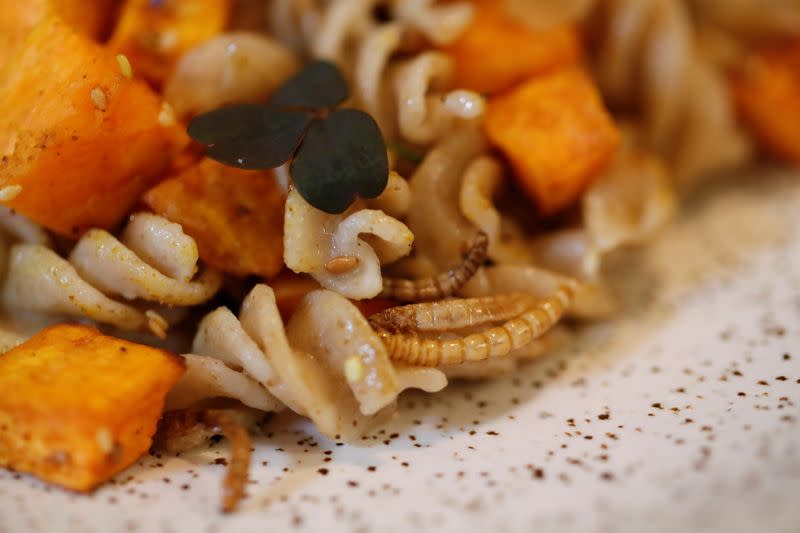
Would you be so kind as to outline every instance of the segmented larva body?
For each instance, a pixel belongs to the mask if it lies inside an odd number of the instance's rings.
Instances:
[[[536,300],[532,295],[525,293],[510,293],[476,298],[463,298],[413,304],[390,308],[369,317],[369,323],[374,328],[393,332],[422,331],[446,331],[478,326],[489,323],[509,320],[522,314],[536,304]]]
[[[488,236],[483,231],[479,231],[470,249],[461,264],[457,267],[442,273],[434,277],[416,280],[383,277],[383,289],[379,296],[391,298],[404,302],[436,300],[451,296],[467,282],[484,262],[487,256]]]
[[[574,300],[575,292],[575,284],[566,284],[559,287],[554,294],[542,300],[517,317],[507,321],[502,325],[479,332],[456,338],[440,339],[422,338],[415,333],[393,333],[386,330],[378,330],[377,333],[387,348],[391,359],[419,366],[436,366],[462,363],[466,361],[475,361],[505,356],[513,350],[526,345],[546,332],[557,323]]]

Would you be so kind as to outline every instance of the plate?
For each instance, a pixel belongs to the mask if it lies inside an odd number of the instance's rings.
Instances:
[[[0,470],[0,533],[57,531],[108,532],[328,531],[379,532],[418,530],[457,531],[797,531],[800,518],[800,260],[800,176],[768,170],[714,188],[688,202],[677,222],[646,250],[612,259],[611,276],[628,308],[615,320],[578,327],[568,348],[527,366],[513,376],[482,383],[456,383],[438,395],[410,394],[403,397],[397,418],[355,447],[321,439],[307,422],[283,415],[270,422],[268,435],[257,442],[248,494],[240,512],[228,517],[217,511],[226,450],[221,443],[181,457],[148,457],[91,496],[76,495],[45,485],[27,476]]]

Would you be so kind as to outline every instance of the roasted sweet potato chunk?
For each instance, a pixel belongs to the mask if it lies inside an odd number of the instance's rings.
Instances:
[[[570,68],[529,80],[507,93],[492,98],[489,103],[486,121],[486,128],[489,138],[509,159],[520,185],[539,207],[542,214],[551,215],[575,202],[594,176],[606,166],[613,156],[619,144],[619,133],[604,105],[594,84],[580,68]]]
[[[733,82],[733,91],[738,108],[742,117],[766,150],[800,167],[800,39],[775,48],[754,53],[744,62],[743,66]]]
[[[159,85],[166,79],[180,56],[191,48],[221,32],[225,26],[229,15],[229,0],[163,0],[156,2],[149,0],[125,0],[120,16],[109,43],[111,49],[126,55],[132,64],[135,75]]]
[[[54,4],[56,10],[67,23],[83,34],[99,41],[107,36],[111,28],[116,7],[116,0],[92,0],[88,2],[84,0],[48,0]]]
[[[237,275],[258,275],[268,278],[277,274],[283,266],[283,219],[285,195],[275,181],[272,171],[248,171],[226,166],[209,159],[204,159],[145,193],[144,200],[155,212],[183,226],[185,232],[196,240],[201,259],[220,270]]]
[[[6,203],[45,227],[64,235],[73,236],[91,227],[112,228],[126,215],[142,193],[159,179],[175,152],[189,141],[183,128],[171,120],[159,97],[142,82],[126,79],[113,53],[77,33],[58,17],[51,16],[39,23],[26,40],[23,47],[0,79],[0,186],[21,185],[21,193]]]
[[[581,57],[581,47],[578,34],[574,28],[564,26],[545,31],[538,31],[527,26],[506,13],[503,0],[472,0],[476,8],[476,13],[469,27],[457,41],[444,50],[453,58],[455,64],[454,87],[464,88],[488,94],[492,94],[508,89],[519,82],[557,67],[577,63]]]
[[[44,330],[20,346],[0,356],[0,447],[0,465],[36,475],[42,479],[77,491],[89,491],[131,464],[149,448],[163,407],[165,395],[184,373],[183,360],[178,356],[153,348],[102,335],[93,328],[75,325],[59,325]]]
[[[90,9],[85,0],[26,0],[22,2],[15,0],[0,0],[0,71],[9,62],[20,48],[27,36],[39,22],[49,16],[58,15],[78,32],[95,39],[100,39],[109,27],[114,9],[114,0],[94,0]]]

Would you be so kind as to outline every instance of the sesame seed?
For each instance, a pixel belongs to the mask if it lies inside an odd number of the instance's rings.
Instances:
[[[348,382],[353,383],[359,381],[363,377],[364,371],[364,366],[360,356],[354,355],[347,358],[344,365],[345,375]]]
[[[122,54],[117,54],[116,58],[119,65],[122,73],[124,77],[128,79],[132,79],[133,74],[131,65],[129,60],[126,55]]]
[[[342,274],[350,272],[358,266],[359,262],[359,258],[355,256],[338,256],[328,261],[325,266],[326,271],[332,274]]]
[[[10,201],[16,197],[21,193],[22,189],[22,185],[16,184],[0,188],[0,202],[6,202]]]
[[[166,102],[162,102],[161,108],[158,117],[158,121],[161,126],[167,127],[171,126],[175,124],[175,117],[173,109],[170,104]]]
[[[90,95],[92,101],[97,109],[101,111],[106,111],[107,100],[106,96],[103,90],[99,87],[94,87],[91,91]]]

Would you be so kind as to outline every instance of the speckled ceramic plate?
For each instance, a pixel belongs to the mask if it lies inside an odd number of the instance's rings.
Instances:
[[[646,252],[615,265],[615,275],[629,310],[613,322],[582,327],[568,349],[527,367],[514,376],[492,382],[451,385],[442,395],[405,395],[398,418],[361,446],[338,445],[318,437],[307,422],[280,418],[271,423],[272,437],[259,440],[248,498],[239,514],[228,517],[217,512],[224,450],[218,446],[178,458],[146,458],[93,496],[80,496],[43,485],[30,477],[0,471],[0,532],[45,531],[103,532],[328,531],[384,532],[434,529],[444,531],[800,531],[800,198],[800,176],[763,176],[717,189],[687,205],[679,221]]]

